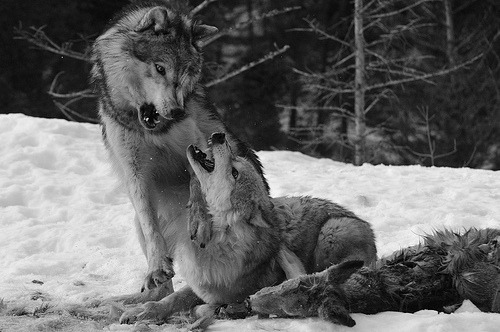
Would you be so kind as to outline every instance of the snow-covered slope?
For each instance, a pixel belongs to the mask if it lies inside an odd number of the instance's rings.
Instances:
[[[18,114],[0,115],[0,297],[7,301],[29,298],[36,290],[60,302],[76,302],[133,292],[139,290],[146,268],[146,263],[136,239],[132,222],[133,209],[110,167],[100,136],[100,128],[94,125],[28,117]],[[397,249],[417,243],[421,234],[446,227],[458,230],[471,227],[500,227],[500,173],[484,170],[365,165],[358,167],[325,159],[315,159],[296,152],[262,152],[258,153],[264,165],[273,196],[288,195],[309,195],[330,199],[350,209],[373,225],[377,239],[378,255],[386,255]],[[472,304],[459,313],[448,315],[427,311],[411,314],[389,312],[372,315],[353,314],[357,324],[354,328],[341,327],[314,319],[296,320],[248,320],[217,322],[210,330],[245,331],[263,330],[285,331],[499,331],[500,314],[479,313]],[[115,324],[110,329],[129,331],[133,328]],[[183,282],[180,275],[175,277],[175,286],[179,287]]]

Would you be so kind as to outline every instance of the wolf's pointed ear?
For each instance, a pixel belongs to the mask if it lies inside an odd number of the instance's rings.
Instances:
[[[219,31],[217,27],[207,25],[203,25],[197,24],[199,25],[194,25],[192,30],[193,38],[193,43],[198,47],[203,47],[205,42],[211,37],[215,35]]]
[[[151,9],[147,12],[136,27],[135,30],[137,32],[142,32],[146,30],[151,29],[156,33],[161,31],[165,31],[168,24],[168,13],[166,9],[162,7],[158,6]]]

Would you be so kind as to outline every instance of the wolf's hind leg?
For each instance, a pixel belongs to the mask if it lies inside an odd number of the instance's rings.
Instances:
[[[305,275],[306,271],[302,263],[296,254],[289,249],[285,244],[282,244],[278,253],[278,263],[285,273],[287,279],[292,279],[297,277],[301,275]]]
[[[314,253],[314,271],[321,271],[335,264],[352,260],[361,260],[367,265],[376,260],[376,249],[373,232],[369,224],[361,219],[346,217],[341,218],[331,218],[323,225],[318,236],[317,244]]]

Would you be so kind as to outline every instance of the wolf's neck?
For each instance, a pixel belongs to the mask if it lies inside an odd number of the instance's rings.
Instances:
[[[135,113],[133,109],[121,109],[115,106],[108,98],[102,97],[99,101],[99,113],[102,121],[108,118],[118,123],[125,128],[137,132],[142,132],[143,130],[139,122],[138,116]]]
[[[209,208],[209,212],[212,216],[212,222],[215,229],[227,229],[227,227],[233,227],[241,222],[241,216],[238,212],[233,209],[226,210],[214,209]]]

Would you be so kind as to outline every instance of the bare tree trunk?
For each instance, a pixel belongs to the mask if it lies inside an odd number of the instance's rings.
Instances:
[[[249,26],[248,24],[248,31],[249,35],[248,36],[250,43],[251,46],[254,47],[255,38],[254,33],[254,26],[253,22],[250,22]],[[246,3],[247,11],[249,21],[253,16],[253,1],[251,0],[247,0]]]
[[[289,125],[289,131],[296,128],[297,126],[297,110],[296,108],[292,108],[291,110],[290,108]],[[291,89],[291,105],[296,106],[297,106],[298,98],[299,87],[295,84],[294,83]]]
[[[454,45],[455,42],[454,35],[453,14],[452,9],[452,0],[443,0],[445,9],[445,18],[446,32],[447,50],[447,54],[449,66],[451,67],[455,66]]]
[[[354,24],[355,44],[355,85],[354,100],[355,122],[354,155],[354,165],[362,165],[364,161],[365,143],[365,129],[366,125],[365,120],[365,91],[366,87],[365,74],[365,56],[364,52],[365,44],[363,34],[363,16],[362,12],[363,6],[363,0],[355,0]]]

